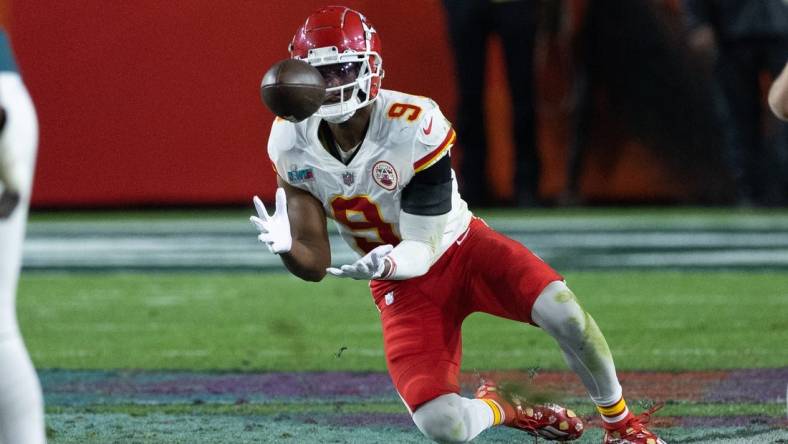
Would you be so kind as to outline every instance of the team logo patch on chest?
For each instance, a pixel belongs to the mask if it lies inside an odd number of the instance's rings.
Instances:
[[[372,172],[372,177],[376,184],[385,189],[391,191],[397,188],[398,178],[396,171],[392,165],[385,161],[378,161],[373,165]]]
[[[289,182],[294,184],[298,183],[302,183],[308,181],[314,181],[314,174],[312,168],[297,169],[297,166],[293,165],[290,171],[287,172]]]

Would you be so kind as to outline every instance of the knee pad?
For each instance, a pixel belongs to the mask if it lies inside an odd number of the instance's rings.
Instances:
[[[533,306],[531,316],[534,322],[550,334],[556,338],[569,337],[574,337],[585,330],[587,321],[587,315],[578,302],[575,296],[563,281],[554,281],[547,286],[538,297]]]
[[[469,438],[464,422],[462,399],[459,395],[453,393],[440,396],[426,403],[417,409],[413,415],[413,420],[420,431],[428,438],[441,443],[456,443],[467,442]]]

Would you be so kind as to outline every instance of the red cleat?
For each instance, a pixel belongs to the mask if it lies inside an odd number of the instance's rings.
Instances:
[[[484,379],[482,385],[476,390],[476,398],[495,403],[502,413],[501,424],[522,430],[532,435],[541,437],[548,440],[561,441],[570,441],[579,438],[584,430],[583,422],[573,411],[552,403],[544,404],[530,404],[516,395],[507,396],[499,390],[495,382]]]
[[[623,425],[613,430],[607,429],[607,424],[605,424],[606,430],[602,444],[667,444],[660,437],[646,428],[645,424],[649,422],[651,415],[662,407],[665,404],[658,404],[640,415],[636,416],[630,413],[628,419],[622,420]]]

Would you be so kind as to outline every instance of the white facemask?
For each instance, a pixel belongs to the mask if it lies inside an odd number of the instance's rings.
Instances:
[[[322,106],[316,114],[328,122],[333,123],[342,123],[350,119],[355,113],[361,103],[357,95],[357,88],[353,90],[353,97],[349,100],[342,103],[327,105]],[[346,109],[348,111],[341,112]],[[328,114],[326,115],[320,115],[322,114]]]
[[[355,110],[342,114],[323,117],[323,120],[328,121],[326,122],[337,124],[345,122],[351,118],[355,114]]]

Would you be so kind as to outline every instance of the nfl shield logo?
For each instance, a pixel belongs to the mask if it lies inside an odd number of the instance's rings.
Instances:
[[[342,174],[342,178],[343,182],[346,186],[351,186],[354,182],[354,173],[349,171]]]

